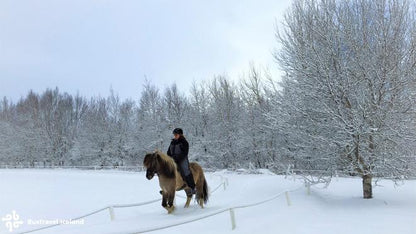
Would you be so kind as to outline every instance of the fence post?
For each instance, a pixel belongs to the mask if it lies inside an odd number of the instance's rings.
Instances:
[[[310,195],[311,193],[310,187],[311,187],[310,183],[308,181],[306,184],[307,191],[307,195]]]
[[[287,178],[290,174],[290,167],[292,166],[289,165],[286,172],[285,179],[287,179]]]
[[[223,178],[222,176],[222,181],[224,190],[225,192],[227,185],[228,187],[228,178]]]
[[[110,218],[110,220],[113,221],[115,220],[115,216],[114,209],[111,205],[109,208]]]
[[[230,210],[230,214],[232,229],[233,231],[236,227],[235,216],[234,209],[231,208]]]
[[[287,204],[289,206],[291,206],[291,202],[289,197],[289,193],[287,190],[285,193]]]

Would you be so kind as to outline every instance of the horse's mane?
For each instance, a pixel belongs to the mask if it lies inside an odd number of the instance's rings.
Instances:
[[[157,157],[159,165],[160,170],[162,170],[161,172],[166,176],[170,178],[174,178],[176,170],[177,170],[175,161],[170,157],[164,153],[158,150],[154,153],[160,157]]]
[[[148,168],[152,168],[154,167],[153,163],[154,165],[153,160],[154,162],[153,158],[153,154],[149,153],[147,155],[146,153],[143,163],[144,167]]]

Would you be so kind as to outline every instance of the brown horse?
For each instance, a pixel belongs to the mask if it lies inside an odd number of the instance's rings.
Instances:
[[[185,190],[187,196],[187,200],[185,204],[185,208],[189,207],[190,202],[192,198],[191,188],[188,187],[182,178],[173,159],[160,151],[146,154],[143,164],[147,170],[146,177],[150,181],[157,173],[159,180],[159,184],[162,190],[161,192],[163,197],[162,202],[162,206],[167,210],[169,214],[173,212],[175,208],[173,203],[176,191]],[[196,199],[201,208],[208,202],[208,187],[202,168],[197,163],[193,162],[189,164],[195,182],[196,194]]]

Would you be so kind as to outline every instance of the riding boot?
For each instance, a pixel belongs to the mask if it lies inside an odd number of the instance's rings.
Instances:
[[[188,186],[192,189],[192,193],[195,194],[195,184],[194,179],[192,173],[190,174],[189,175],[185,177],[185,180]]]

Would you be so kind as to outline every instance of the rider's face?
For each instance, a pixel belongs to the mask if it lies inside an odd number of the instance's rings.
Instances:
[[[180,135],[178,134],[174,134],[174,139],[177,140],[179,139]]]

